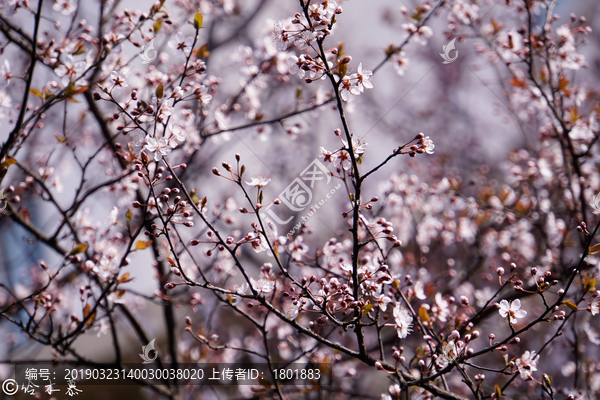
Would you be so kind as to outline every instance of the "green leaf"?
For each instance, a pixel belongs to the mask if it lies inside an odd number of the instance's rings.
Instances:
[[[74,255],[79,254],[86,251],[88,247],[88,245],[83,243],[79,243],[81,244],[78,244],[73,248],[69,254],[70,255]]]
[[[499,400],[501,397],[501,388],[497,385],[495,385],[495,388],[494,388],[496,396],[495,399]]]
[[[587,291],[592,293],[596,291],[597,276],[591,279],[587,276],[584,277],[584,282],[585,288]]]
[[[142,250],[147,248],[151,246],[152,242],[151,240],[147,241],[143,241],[141,240],[136,242],[135,247],[136,250]]]
[[[570,300],[566,300],[561,303],[565,305],[574,311],[577,311],[578,309],[577,305]]]
[[[341,77],[345,76],[347,72],[347,68],[348,64],[346,63],[339,65],[338,69],[339,73],[340,78]]]
[[[161,28],[163,23],[163,19],[162,18],[158,18],[156,22],[155,22],[153,26],[155,33],[158,33]]]
[[[84,324],[88,327],[91,327],[93,324],[96,316],[96,312],[91,313],[91,308],[89,304],[86,304],[83,311],[84,316],[84,320],[87,319],[87,322]],[[89,320],[88,318],[89,315]]]
[[[43,99],[43,95],[42,94],[39,90],[35,89],[34,90],[33,88],[29,90],[30,93],[35,96]]]
[[[202,26],[203,21],[203,17],[201,13],[199,12],[197,12],[194,17],[193,25],[195,29],[200,29]]]
[[[203,44],[196,52],[197,57],[201,59],[206,59],[209,57],[210,53],[208,50],[207,44]]]
[[[419,310],[419,316],[420,320],[425,322],[429,322],[429,318],[430,319],[427,311],[428,310],[423,307],[420,307]]]
[[[132,218],[132,213],[131,209],[127,209],[126,214],[126,220],[128,223],[131,222]]]
[[[12,165],[16,164],[16,160],[13,158],[8,158],[5,162],[1,163],[0,166],[2,168],[7,168]]]
[[[372,304],[368,304],[363,307],[362,314],[365,315],[373,308],[373,305]]]
[[[80,55],[86,53],[85,45],[83,41],[82,43],[81,40],[76,46],[74,51],[70,54],[76,55]]]
[[[128,272],[121,276],[121,278],[117,279],[117,283],[126,283],[131,281],[135,278],[130,277],[130,273]]]
[[[156,95],[160,100],[163,96],[163,91],[164,93],[163,85],[161,84],[157,87],[156,91]]]
[[[600,253],[600,243],[599,243],[595,245],[590,247],[589,250],[589,254],[592,255],[599,253]]]

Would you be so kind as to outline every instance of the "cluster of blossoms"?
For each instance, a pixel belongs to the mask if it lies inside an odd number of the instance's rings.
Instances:
[[[139,157],[141,151],[144,150],[151,154],[155,161],[160,161],[163,156],[170,154],[172,150],[185,141],[185,136],[181,127],[174,125],[170,127],[168,136],[163,136],[158,139],[151,137],[149,133],[145,137],[140,134],[134,134],[134,141],[129,145],[132,153]]]
[[[373,88],[372,79],[372,71],[359,65],[356,73],[346,75],[347,64],[353,59],[349,56],[340,57],[338,48],[332,48],[326,51],[317,51],[316,41],[322,43],[325,38],[332,33],[336,15],[342,14],[342,8],[337,6],[336,1],[324,0],[320,2],[314,2],[309,5],[304,15],[297,13],[293,19],[284,23],[280,21],[274,25],[273,36],[278,51],[284,51],[292,46],[299,50],[312,49],[316,51],[315,55],[304,53],[297,55],[293,54],[288,57],[290,67],[288,71],[309,83],[315,80],[324,79],[328,76],[335,78],[339,86],[339,94],[344,101],[348,101],[351,95],[359,95],[364,92],[365,88],[369,89]]]
[[[372,76],[372,71],[368,69],[363,69],[360,63],[356,73],[349,75],[344,76],[341,81],[341,85],[340,95],[344,101],[347,101],[351,95],[358,95],[362,93],[365,88],[369,89],[373,88],[373,84],[370,80]]]

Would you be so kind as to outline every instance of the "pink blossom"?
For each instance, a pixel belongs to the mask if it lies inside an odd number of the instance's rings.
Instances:
[[[61,81],[63,86],[67,86],[76,79],[80,77],[85,71],[87,69],[87,65],[85,61],[75,61],[72,55],[69,54],[65,56],[62,64],[55,69],[56,75],[62,78]],[[86,85],[85,80],[79,79],[78,81],[78,85]]]
[[[75,2],[75,0],[55,0],[55,2],[53,6],[52,7],[54,11],[61,12],[62,15],[68,16],[74,13],[77,8],[77,6]]]
[[[145,139],[146,144],[143,148],[153,155],[155,161],[160,161],[163,156],[170,154],[171,148],[168,144],[167,139],[163,137],[159,139],[154,138],[147,135]]]
[[[411,333],[412,329],[412,323],[413,319],[410,313],[406,308],[402,307],[397,303],[394,308],[393,311],[397,333],[399,338],[403,339],[407,337]]]
[[[499,311],[500,315],[504,318],[509,318],[510,323],[513,324],[517,323],[517,318],[523,318],[527,315],[527,311],[521,309],[521,302],[518,298],[510,303],[506,300],[502,300],[500,303],[500,307]]]
[[[517,358],[516,363],[521,379],[526,380],[532,380],[532,372],[537,371],[537,366],[540,356],[536,355],[535,351],[525,351],[521,358]]]
[[[5,60],[0,66],[0,88],[4,88],[8,86],[12,77],[10,69],[10,65],[8,60]]]
[[[129,84],[126,79],[126,75],[125,74],[121,72],[113,71],[110,76],[112,83],[113,81],[114,87],[127,87],[130,85]]]
[[[250,281],[253,289],[258,292],[259,295],[270,293],[274,288],[275,286],[275,282],[271,280],[265,278],[261,278],[257,280],[250,278]]]
[[[398,75],[403,76],[408,67],[409,61],[404,51],[400,51],[395,54],[392,58],[392,62],[395,70]]]
[[[194,37],[190,36],[186,37],[182,32],[178,32],[174,38],[168,42],[169,47],[175,50],[177,55],[183,55],[187,57],[190,55],[194,41]]]

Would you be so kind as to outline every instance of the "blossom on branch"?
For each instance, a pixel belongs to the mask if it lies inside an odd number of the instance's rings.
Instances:
[[[175,39],[170,40],[168,43],[169,47],[175,50],[177,55],[182,55],[189,56],[191,52],[194,40],[194,37],[190,36],[186,37],[182,32],[177,32]]]
[[[532,372],[537,371],[537,366],[540,356],[536,355],[535,351],[526,351],[521,358],[517,358],[516,365],[520,374],[521,379],[525,380],[525,381],[533,379]]]
[[[260,175],[262,176],[251,176],[251,180],[250,182],[246,182],[248,185],[253,186],[259,188],[266,186],[272,180],[268,176],[264,176]]]
[[[403,76],[408,67],[409,61],[407,57],[406,56],[405,52],[401,51],[396,53],[395,53],[391,60],[394,68],[397,74],[401,76]]]
[[[0,88],[4,88],[8,86],[12,77],[11,74],[9,61],[5,60],[0,66]]]
[[[59,12],[64,15],[68,16],[72,14],[76,11],[77,7],[75,0],[56,0],[53,6],[52,5],[53,10]]]
[[[521,309],[521,300],[517,299],[510,303],[506,300],[502,300],[500,303],[500,307],[499,311],[500,315],[504,318],[509,318],[511,324],[514,324],[518,322],[517,319],[519,318],[523,318],[527,315],[527,311]]]
[[[67,86],[72,82],[73,82],[83,74],[87,68],[87,64],[86,61],[75,61],[72,55],[68,54],[63,61],[63,63],[54,70],[57,76],[62,78],[61,81],[63,86]],[[78,82],[79,85],[86,85],[85,81],[80,79]]]
[[[424,149],[427,154],[434,154],[434,150],[435,146],[433,142],[428,135],[423,140],[422,144],[422,148]]]
[[[114,87],[127,87],[130,85],[129,84],[126,79],[126,75],[125,74],[121,72],[113,71],[110,76],[112,83],[113,81]]]
[[[339,84],[339,90],[340,96],[344,101],[348,101],[351,95],[359,95],[363,92],[365,88],[370,89],[374,87],[371,81],[371,78],[373,74],[371,70],[362,67],[362,63],[360,63],[358,67],[357,73],[352,74],[344,76]]]
[[[479,7],[475,4],[468,4],[461,0],[456,0],[452,8],[453,13],[459,20],[465,24],[469,24],[473,21],[477,20],[479,16],[478,15]]]
[[[275,282],[266,278],[260,278],[257,280],[250,278],[250,282],[252,286],[252,287],[259,295],[264,294],[270,293],[274,289],[275,285]]]
[[[356,86],[357,85],[361,93],[364,91],[364,88],[370,89],[374,87],[370,80],[373,74],[371,70],[362,68],[362,63],[360,63],[358,67],[357,73],[352,75],[352,78],[357,80]]]
[[[413,319],[408,309],[401,306],[398,302],[393,309],[393,316],[394,316],[397,333],[399,338],[403,339],[407,337],[411,333],[412,329],[412,325]]]
[[[180,144],[184,142],[185,140],[185,136],[183,132],[182,128],[176,125],[173,125],[170,129],[170,133],[168,137],[167,138],[167,142],[170,147],[174,149]]]
[[[171,153],[171,148],[168,143],[167,138],[163,137],[159,139],[153,138],[147,135],[145,139],[146,143],[144,149],[153,154],[154,160],[159,162],[162,158],[162,157]]]

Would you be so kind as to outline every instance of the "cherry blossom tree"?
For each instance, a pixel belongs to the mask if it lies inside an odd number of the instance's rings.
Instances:
[[[598,4],[590,0],[576,5],[558,0],[417,0],[379,5],[341,0],[164,0],[145,2],[53,0],[0,0],[0,186],[2,190],[0,298],[1,379],[11,378],[11,365],[47,362],[90,368],[120,368],[144,360],[174,369],[211,364],[265,365],[267,374],[250,385],[189,385],[178,376],[158,382],[138,381],[141,398],[192,399],[209,392],[221,398],[500,399],[595,399],[600,391],[600,291],[597,287],[600,216],[598,49]],[[289,382],[273,371],[278,365],[317,365],[328,378]],[[122,386],[103,386],[105,396],[122,396]]]

